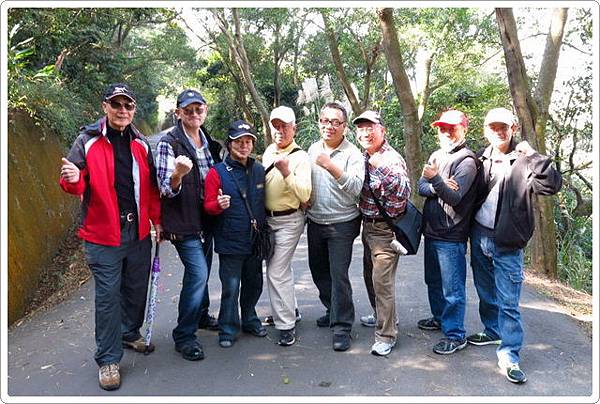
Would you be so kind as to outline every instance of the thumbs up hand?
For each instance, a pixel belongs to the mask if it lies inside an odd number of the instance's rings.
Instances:
[[[220,188],[218,192],[217,201],[218,204],[220,208],[224,210],[230,207],[230,195],[224,195],[222,189]]]
[[[438,174],[438,166],[436,160],[434,159],[429,163],[425,165],[422,172],[422,176],[428,180],[434,177]]]
[[[78,167],[67,159],[63,157],[62,159],[61,176],[67,183],[75,183],[79,182],[80,175],[80,171]]]

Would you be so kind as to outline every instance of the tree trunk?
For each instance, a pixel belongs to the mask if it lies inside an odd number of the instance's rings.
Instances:
[[[423,119],[429,97],[431,93],[430,80],[431,70],[433,59],[433,55],[431,54],[426,57],[424,64],[424,70],[422,88],[422,93],[419,102],[418,109],[418,113],[419,125],[422,126]]]
[[[545,137],[548,112],[554,85],[562,40],[567,14],[567,9],[559,9],[555,10],[542,61],[534,99],[531,95],[529,82],[520,48],[515,20],[511,9],[496,9],[496,15],[500,31],[505,54],[510,87],[512,96],[522,127],[521,133],[524,140],[528,140],[537,151],[546,155]],[[533,267],[553,278],[557,277],[556,227],[554,222],[553,207],[555,203],[554,197],[546,197],[536,196],[534,201],[535,205],[535,228],[531,246],[531,263]]]
[[[269,122],[269,114],[262,98],[255,86],[251,75],[250,66],[242,39],[238,9],[232,9],[234,28],[234,34],[229,30],[229,26],[224,15],[217,10],[210,10],[218,21],[219,27],[225,38],[232,54],[242,74],[242,79],[261,117],[264,133],[263,142],[265,149],[272,141]]]
[[[336,68],[336,72],[346,95],[351,105],[354,114],[358,115],[362,112],[362,108],[355,93],[354,92],[346,76],[337,43],[337,37],[327,14],[327,11],[320,9],[321,14],[325,25],[325,32],[327,39],[332,59]]]
[[[408,77],[405,70],[399,44],[396,30],[393,19],[393,9],[389,8],[376,10],[378,15],[383,36],[383,48],[386,56],[388,67],[392,76],[395,90],[401,106],[404,126],[405,156],[410,176],[413,200],[417,206],[422,207],[423,199],[417,195],[417,182],[420,176],[422,167],[421,132],[421,128],[417,112],[417,108]]]

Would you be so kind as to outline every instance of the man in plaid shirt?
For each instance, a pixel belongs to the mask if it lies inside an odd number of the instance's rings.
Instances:
[[[363,275],[370,302],[374,310],[374,315],[361,317],[361,323],[366,326],[375,327],[375,341],[371,349],[372,354],[381,356],[389,354],[395,345],[397,336],[395,301],[395,277],[399,254],[390,244],[396,240],[395,234],[382,215],[374,200],[375,197],[390,218],[396,217],[404,212],[411,190],[406,164],[402,156],[389,145],[385,138],[385,127],[382,119],[376,111],[366,111],[352,121],[356,126],[357,139],[364,152],[366,176],[361,192],[359,205],[363,219],[362,241],[364,246],[363,267]]]

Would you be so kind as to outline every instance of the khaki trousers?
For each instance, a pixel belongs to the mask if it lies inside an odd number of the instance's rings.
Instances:
[[[395,278],[399,256],[390,246],[391,241],[395,239],[395,235],[389,228],[386,222],[363,222],[362,240],[364,248],[363,268],[366,287],[374,292],[375,302],[375,309],[377,320],[375,330],[375,340],[391,343],[395,341],[397,333],[396,322],[395,295]]]
[[[298,243],[304,228],[305,219],[303,211],[299,210],[289,215],[273,217],[267,217],[268,223],[275,233],[275,247],[273,256],[267,264],[267,283],[275,328],[279,330],[288,330],[295,327],[296,317],[295,313],[296,303],[293,272],[291,262]]]

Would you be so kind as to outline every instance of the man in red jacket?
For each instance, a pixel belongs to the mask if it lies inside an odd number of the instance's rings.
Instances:
[[[136,108],[136,96],[126,84],[118,83],[109,85],[104,95],[102,107],[106,115],[94,123],[82,128],[67,157],[62,159],[60,184],[64,191],[79,196],[82,200],[81,224],[78,234],[84,240],[86,259],[95,280],[95,335],[97,348],[95,359],[99,366],[99,385],[106,390],[113,390],[120,387],[119,363],[123,355],[123,346],[141,352],[145,350],[144,340],[139,331],[143,324],[151,256],[150,226],[152,221],[156,231],[156,240],[160,241],[160,205],[154,164],[150,146],[144,137],[132,123]]]

